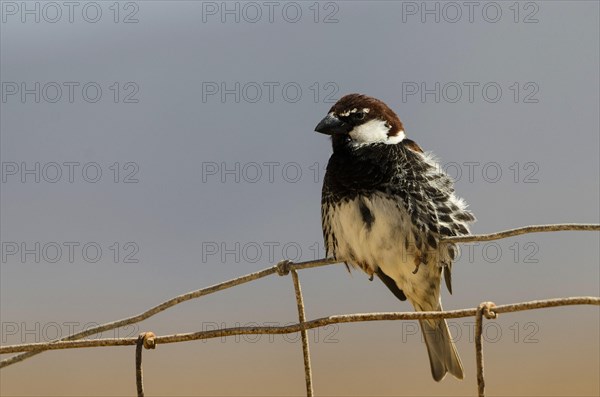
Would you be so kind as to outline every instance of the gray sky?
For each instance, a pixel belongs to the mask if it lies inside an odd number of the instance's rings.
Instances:
[[[2,180],[0,194],[2,257],[0,266],[2,345],[52,339],[54,323],[64,337],[73,322],[75,330],[137,313],[168,298],[267,267],[285,257],[300,261],[321,258],[320,191],[324,169],[331,150],[329,140],[312,130],[337,98],[357,91],[380,98],[398,113],[409,137],[436,154],[479,220],[472,229],[480,234],[530,224],[600,221],[599,140],[599,2],[593,1],[477,2],[470,8],[462,2],[355,1],[272,3],[165,1],[111,2],[76,2],[72,9],[59,3],[2,1],[0,35],[2,96],[0,106]],[[472,307],[485,300],[506,303],[554,297],[600,295],[599,234],[574,232],[526,236],[466,248],[454,269],[454,296],[443,295],[445,309]],[[599,310],[585,307],[503,316],[500,341],[489,344],[489,390],[501,394],[599,394]],[[319,393],[340,395],[461,394],[474,392],[473,343],[458,341],[468,380],[435,383],[430,379],[425,347],[398,322],[339,326],[331,343],[314,343],[315,388]],[[264,338],[256,344],[233,340],[165,346],[146,355],[147,393],[247,395],[303,394],[300,344]],[[48,353],[0,372],[2,394],[132,394],[132,352],[114,349]],[[196,331],[216,323],[290,322],[296,319],[291,280],[273,277],[175,308],[120,335],[151,329],[158,334]],[[308,318],[340,313],[413,310],[408,304],[399,302],[380,284],[357,272],[349,276],[342,265],[301,272]],[[30,374],[41,371],[46,383],[23,382]],[[63,377],[75,370],[82,379],[71,386]],[[536,326],[538,343],[522,343]],[[258,381],[247,374],[247,364],[258,370]],[[547,380],[555,374],[564,374],[560,385]],[[514,391],[504,378],[510,376],[521,389]],[[368,382],[359,362],[374,373]],[[466,320],[458,326],[467,335]],[[269,386],[272,373],[281,375]]]

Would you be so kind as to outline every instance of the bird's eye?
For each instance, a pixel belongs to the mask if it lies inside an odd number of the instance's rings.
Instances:
[[[354,118],[358,120],[363,120],[365,117],[365,113],[363,112],[358,112],[354,113]]]

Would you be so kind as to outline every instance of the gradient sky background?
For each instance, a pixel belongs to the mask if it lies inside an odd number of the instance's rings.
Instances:
[[[600,222],[599,141],[599,2],[591,1],[478,2],[470,22],[468,8],[438,3],[440,20],[429,14],[421,22],[421,2],[322,1],[316,23],[314,2],[277,3],[270,22],[268,6],[237,3],[240,18],[223,13],[222,2],[144,1],[120,4],[116,24],[114,2],[96,2],[103,13],[95,24],[81,17],[87,3],[78,3],[70,24],[67,6],[54,24],[55,10],[40,2],[40,23],[30,15],[22,22],[21,2],[2,1],[0,80],[2,84],[0,153],[2,157],[0,303],[3,345],[48,340],[88,326],[130,316],[174,296],[265,268],[285,257],[300,261],[321,257],[320,194],[323,171],[331,151],[329,139],[312,131],[334,101],[347,92],[361,92],[380,98],[398,113],[409,137],[436,154],[479,219],[472,231],[481,234],[534,223]],[[571,307],[502,315],[498,320],[486,322],[485,354],[487,389],[490,395],[600,395],[600,312],[598,307]],[[476,387],[472,318],[451,321],[467,376],[463,383],[450,378],[438,384],[431,379],[425,348],[412,322],[350,323],[310,333],[316,395],[474,395]],[[454,295],[443,295],[445,309],[470,308],[487,299],[499,304],[558,297],[600,295],[599,233],[568,232],[530,235],[464,248],[453,274]],[[297,334],[284,337],[235,338],[168,345],[143,353],[146,395],[303,395],[302,351]],[[134,395],[134,349],[120,347],[49,352],[0,371],[1,395]],[[295,322],[297,316],[291,279],[274,276],[181,305],[133,327],[105,334],[101,337],[132,336],[149,329],[157,334],[198,331],[216,326]],[[397,301],[382,284],[337,265],[300,272],[308,317],[375,311],[411,311],[410,305]],[[33,255],[9,254],[10,247],[37,244],[48,247],[37,264]],[[91,82],[100,86],[103,94],[95,104],[84,100],[81,87]],[[87,182],[82,175],[83,165],[95,162],[103,173],[98,183]],[[40,103],[31,96],[9,95],[11,88],[31,87],[40,82]],[[238,103],[233,95],[208,95],[207,88],[222,87],[240,84]],[[440,84],[440,98],[407,94],[423,82],[429,90]],[[56,184],[53,163],[77,162],[72,184],[65,165]],[[30,174],[21,182],[22,162],[30,169],[40,162],[40,183]],[[83,257],[82,246],[95,242],[103,250],[96,263],[93,247]],[[65,82],[78,82],[71,104]],[[70,264],[66,242],[78,243]],[[54,104],[55,82],[63,88],[62,97]],[[56,246],[62,246],[62,257],[52,264]],[[96,10],[88,5],[86,18],[94,19]],[[476,84],[471,102],[467,84]],[[462,88],[462,97],[455,101],[457,86]],[[127,94],[138,103],[123,103]],[[263,96],[253,102],[259,85]],[[125,263],[127,253],[138,262]],[[123,23],[127,15],[138,23]],[[274,86],[271,102],[267,84]],[[93,166],[85,177],[94,179]],[[120,170],[116,183],[114,162]]]

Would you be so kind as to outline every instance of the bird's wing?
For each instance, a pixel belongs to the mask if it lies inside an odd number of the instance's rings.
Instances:
[[[439,245],[440,238],[469,234],[468,224],[475,220],[473,214],[466,209],[466,203],[454,195],[453,182],[431,155],[421,152],[419,145],[407,139],[398,145],[390,145],[396,147],[398,162],[398,170],[386,186],[386,190],[399,199],[410,216],[417,249],[422,253],[422,263],[428,263],[428,253],[437,252],[440,266],[444,268],[445,281],[449,291],[452,292],[451,281],[451,266],[456,254],[457,247],[453,244]]]

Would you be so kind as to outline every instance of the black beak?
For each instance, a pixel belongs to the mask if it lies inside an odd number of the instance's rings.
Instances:
[[[321,133],[329,135],[340,134],[345,134],[349,132],[351,128],[349,128],[350,126],[342,121],[337,117],[329,113],[325,118],[323,118],[315,128],[315,131]]]

